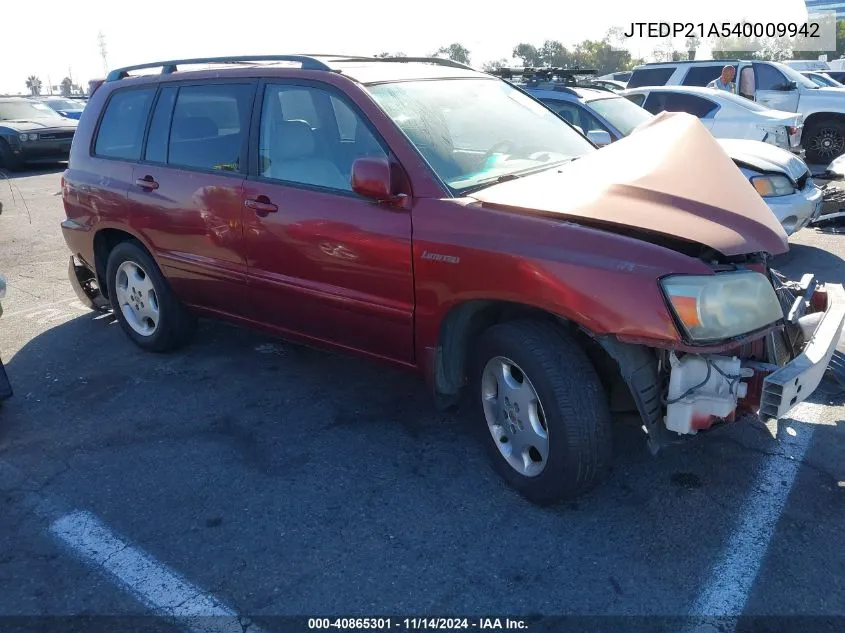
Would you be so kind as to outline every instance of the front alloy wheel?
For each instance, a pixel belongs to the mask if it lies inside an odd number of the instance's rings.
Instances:
[[[549,435],[542,404],[530,380],[515,362],[503,356],[497,356],[488,361],[483,371],[481,386],[484,415],[490,432],[502,456],[515,471],[524,476],[531,477],[539,475],[545,467],[549,452]]]
[[[478,415],[477,429],[494,468],[505,481],[534,503],[546,505],[577,496],[592,488],[607,472],[612,454],[611,426],[607,398],[594,367],[576,339],[561,325],[550,321],[516,320],[495,325],[483,332],[474,344],[470,364],[471,391]]]

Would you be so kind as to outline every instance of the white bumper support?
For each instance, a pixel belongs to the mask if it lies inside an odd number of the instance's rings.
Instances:
[[[781,418],[799,403],[807,399],[815,390],[821,381],[840,339],[845,321],[845,292],[842,285],[826,284],[825,288],[828,296],[828,306],[817,327],[807,342],[801,354],[784,366],[767,376],[764,380],[759,416],[765,418]]]

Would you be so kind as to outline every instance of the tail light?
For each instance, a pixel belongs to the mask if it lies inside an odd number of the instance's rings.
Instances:
[[[792,136],[798,133],[800,129],[799,127],[789,126],[787,126],[787,130],[789,135]]]

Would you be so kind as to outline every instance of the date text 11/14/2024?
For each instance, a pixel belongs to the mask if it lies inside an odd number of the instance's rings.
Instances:
[[[492,617],[472,618],[414,617],[412,618],[358,617],[348,618],[308,618],[308,630],[362,630],[379,631],[402,630],[406,631],[417,630],[486,630],[491,631],[528,630],[527,622],[521,619]]]

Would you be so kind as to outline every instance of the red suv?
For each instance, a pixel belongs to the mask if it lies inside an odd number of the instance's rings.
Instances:
[[[140,347],[160,353],[188,342],[198,315],[222,318],[309,343],[374,358],[422,373],[440,406],[452,405],[466,392],[476,424],[499,474],[533,502],[547,503],[580,494],[599,480],[611,464],[611,412],[638,411],[653,449],[750,411],[780,417],[815,390],[835,349],[845,316],[842,286],[819,286],[811,275],[790,283],[769,267],[770,256],[787,251],[787,238],[772,212],[698,120],[685,114],[670,115],[601,150],[535,99],[507,82],[444,59],[281,55],[160,62],[113,71],[95,91],[81,119],[63,180],[64,236],[71,250],[70,275],[78,294],[94,308],[111,308],[126,334]],[[161,72],[128,76],[153,67]]]

